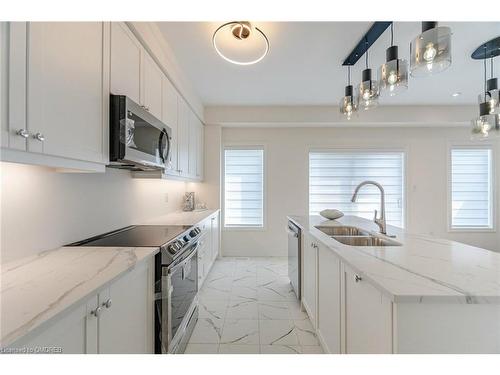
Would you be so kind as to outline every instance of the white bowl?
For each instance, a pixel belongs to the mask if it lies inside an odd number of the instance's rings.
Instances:
[[[321,216],[330,220],[334,220],[344,216],[343,212],[340,211],[335,209],[326,209],[320,212],[320,214]]]

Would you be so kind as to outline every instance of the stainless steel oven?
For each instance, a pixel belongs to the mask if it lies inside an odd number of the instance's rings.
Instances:
[[[135,170],[147,170],[166,169],[170,168],[171,160],[172,131],[169,127],[154,116],[147,110],[127,97],[122,95],[111,95],[110,98],[110,167]]]
[[[162,266],[161,281],[161,289],[160,300],[156,302],[161,304],[161,353],[183,353],[188,340],[190,336],[198,317],[198,305],[197,301],[198,281],[198,260],[197,253],[199,245],[199,241],[192,241],[183,251],[183,255],[170,264]]]

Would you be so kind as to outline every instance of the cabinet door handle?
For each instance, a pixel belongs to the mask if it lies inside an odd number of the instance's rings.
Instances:
[[[95,316],[96,318],[99,317],[102,310],[102,309],[100,306],[95,309],[96,310],[91,311],[91,315]]]
[[[21,129],[17,131],[16,134],[26,139],[29,137],[29,132],[25,129]]]
[[[38,132],[34,136],[33,134],[33,138],[41,142],[42,142],[46,139],[45,138],[43,134]]]
[[[107,308],[108,310],[112,305],[112,301],[113,300],[109,299],[105,302],[103,302],[102,306]]]
[[[359,282],[362,281],[362,277],[356,274],[355,277],[355,282]]]

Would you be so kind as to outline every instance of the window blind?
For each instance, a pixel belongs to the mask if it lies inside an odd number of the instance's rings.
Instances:
[[[323,151],[309,153],[309,210],[311,215],[315,215],[324,209],[337,209],[348,215],[354,215],[369,219],[373,219],[375,209],[380,211],[380,192],[375,186],[369,185],[362,187],[358,195],[356,203],[350,201],[356,186],[363,181],[372,180],[381,184],[385,190],[386,206],[386,220],[388,224],[400,227],[404,227],[404,152]]]
[[[481,148],[456,148],[451,150],[451,228],[492,228],[492,153],[491,149]]]
[[[264,169],[263,167],[264,151],[260,148],[227,148],[225,152],[224,184],[225,188],[224,201],[224,223],[225,227],[263,227],[264,222],[263,211],[264,196],[263,198]]]

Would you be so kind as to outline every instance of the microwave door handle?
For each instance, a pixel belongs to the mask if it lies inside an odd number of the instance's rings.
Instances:
[[[162,160],[163,164],[165,164],[165,160],[163,154],[163,150],[162,141],[165,134],[166,133],[164,129],[162,129],[160,133],[159,140],[158,148],[159,152],[160,159]],[[168,135],[167,133],[167,137],[168,139]]]

